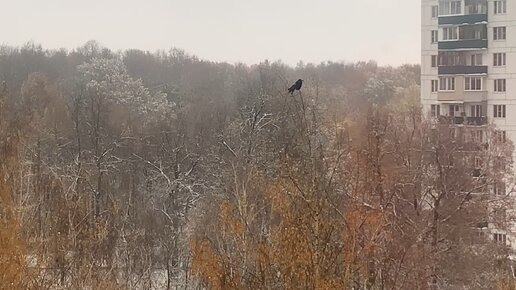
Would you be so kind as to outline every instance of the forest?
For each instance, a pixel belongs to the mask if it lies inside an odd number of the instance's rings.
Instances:
[[[499,184],[511,183],[513,145],[489,125],[484,131],[451,125],[443,118],[431,118],[420,106],[420,65],[381,67],[375,61],[287,65],[279,61],[264,61],[256,65],[210,62],[176,48],[154,52],[136,50],[112,51],[91,40],[75,50],[48,50],[32,42],[20,47],[0,46],[0,289],[379,289],[514,289],[512,254],[503,235],[492,237],[487,227],[488,223],[504,229],[511,223],[510,196]],[[291,96],[286,90],[299,78],[305,80],[302,89]]]

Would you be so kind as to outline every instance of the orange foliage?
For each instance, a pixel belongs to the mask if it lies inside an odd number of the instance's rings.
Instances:
[[[194,240],[190,242],[191,251],[193,254],[192,266],[192,271],[199,274],[202,280],[206,282],[210,289],[223,289],[223,285],[222,281],[224,276],[224,269],[222,265],[223,261],[221,256],[215,253],[212,248],[209,241],[205,240],[201,241],[196,241]]]
[[[24,288],[24,284],[26,265],[26,260],[25,245],[21,236],[21,230],[20,225],[10,192],[9,187],[6,183],[9,176],[6,174],[12,170],[15,160],[17,143],[16,132],[12,133],[13,127],[0,121],[0,136],[3,140],[0,143],[0,157],[2,161],[0,164],[0,289],[20,289]],[[4,103],[0,95],[0,116],[5,112]]]
[[[337,237],[335,224],[344,222],[328,213],[321,198],[315,198],[308,200],[300,194],[292,182],[279,178],[258,194],[266,201],[271,210],[269,229],[271,236],[265,237],[245,227],[233,204],[227,200],[221,203],[220,208],[219,223],[222,229],[220,241],[202,240],[192,240],[190,245],[193,253],[192,269],[210,289],[268,289],[272,287],[278,287],[282,289],[346,289],[347,282],[339,262],[335,263],[342,254],[332,239]],[[372,214],[368,223],[374,224],[374,218]],[[241,275],[241,269],[245,275]]]

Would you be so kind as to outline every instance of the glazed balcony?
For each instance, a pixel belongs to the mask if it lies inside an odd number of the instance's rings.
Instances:
[[[473,25],[468,25],[462,26],[458,25],[452,26],[444,26],[440,28],[441,39],[438,44],[438,49],[443,50],[458,50],[462,49],[465,50],[478,49],[476,50],[485,49],[488,47],[487,32],[487,24],[477,24]]]
[[[484,22],[487,22],[488,2],[487,0],[466,0],[462,1],[457,5],[457,1],[441,0],[439,3],[439,25],[467,24],[472,24]]]
[[[482,51],[471,50],[473,51],[443,51],[439,52],[438,57],[438,75],[458,75],[477,74],[487,74],[488,68],[486,65],[483,65],[485,56]]]

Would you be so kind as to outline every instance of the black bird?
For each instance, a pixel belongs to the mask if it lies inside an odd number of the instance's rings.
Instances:
[[[301,88],[303,83],[303,80],[302,79],[298,79],[288,90],[288,91],[292,96],[297,89],[298,92]]]

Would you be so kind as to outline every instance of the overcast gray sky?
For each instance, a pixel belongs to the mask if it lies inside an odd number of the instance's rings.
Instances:
[[[265,59],[274,60],[280,59],[289,64],[296,64],[300,59],[304,62],[375,60],[382,64],[398,65],[405,63],[420,63],[420,0],[144,0],[0,0],[0,44],[19,45],[31,40],[48,48],[74,48],[92,39],[111,49],[137,48],[151,51],[173,47],[181,48],[204,59],[219,61],[256,63]]]

